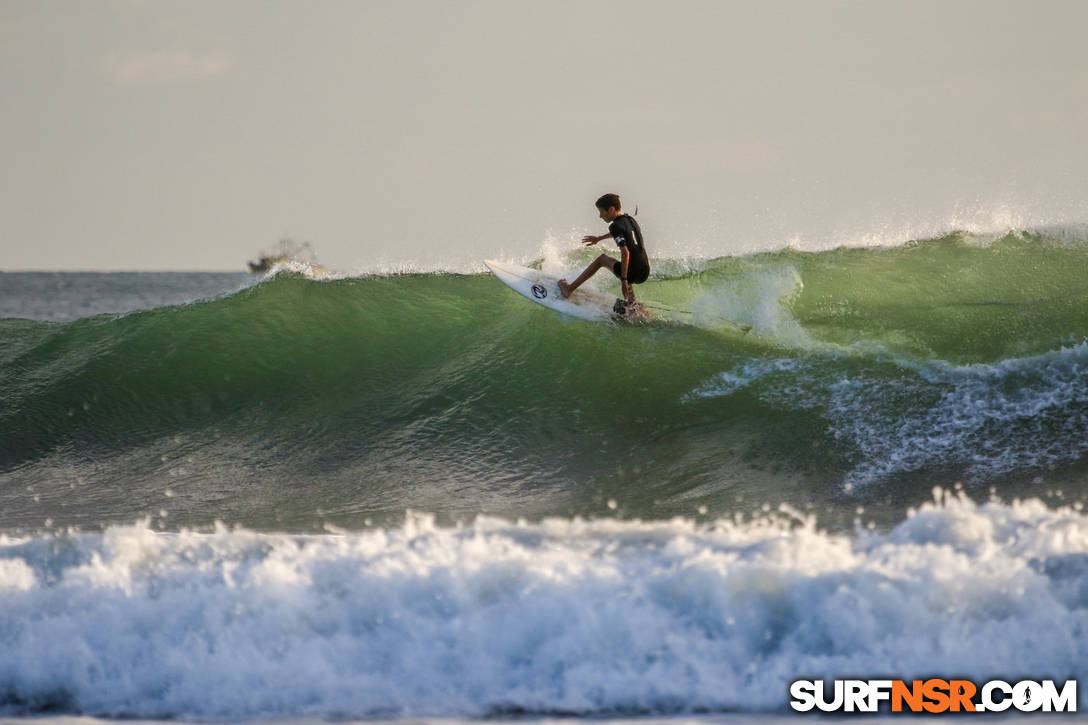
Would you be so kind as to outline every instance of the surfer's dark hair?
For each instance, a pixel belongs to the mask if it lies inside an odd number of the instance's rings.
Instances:
[[[614,207],[618,209],[622,209],[619,195],[613,193],[603,194],[596,202],[595,206],[600,209],[605,210]]]

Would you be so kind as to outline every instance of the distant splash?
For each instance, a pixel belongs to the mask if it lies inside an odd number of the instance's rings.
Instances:
[[[453,717],[783,712],[792,679],[888,675],[909,679],[948,673],[974,680],[1036,678],[1088,680],[1088,518],[1077,508],[1049,509],[1038,501],[975,504],[960,496],[941,493],[886,533],[859,526],[854,536],[823,533],[812,518],[788,510],[752,520],[638,522],[609,520],[550,519],[534,525],[484,517],[455,528],[436,526],[429,516],[413,515],[399,528],[302,536],[266,535],[219,526],[211,533],[155,534],[144,525],[113,527],[101,534],[58,534],[0,541],[0,708],[15,715],[47,712],[116,717],[196,719]]]

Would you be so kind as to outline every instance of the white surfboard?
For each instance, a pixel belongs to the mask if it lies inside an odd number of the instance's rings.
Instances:
[[[513,264],[484,260],[485,264],[497,278],[519,294],[536,303],[572,317],[594,321],[624,318],[614,313],[613,306],[618,299],[614,296],[582,285],[568,299],[563,298],[558,287],[558,278],[541,271]]]

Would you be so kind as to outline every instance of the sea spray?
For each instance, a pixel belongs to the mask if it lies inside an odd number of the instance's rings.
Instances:
[[[504,713],[569,714],[782,711],[792,679],[888,674],[908,680],[947,672],[978,681],[1024,677],[1088,680],[1088,518],[1072,507],[1051,509],[1037,501],[974,503],[960,495],[940,492],[891,530],[833,534],[790,508],[751,519],[640,521],[549,519],[534,524],[482,517],[458,527],[439,527],[431,516],[413,514],[399,527],[303,536],[264,534],[221,526],[207,532],[155,533],[142,524],[113,527],[99,534],[61,533],[0,541],[0,698],[8,710],[161,718],[252,719],[263,717],[480,717]]]

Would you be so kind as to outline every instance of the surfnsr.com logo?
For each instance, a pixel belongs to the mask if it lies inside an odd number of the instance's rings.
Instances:
[[[1053,680],[1009,682],[994,679],[979,686],[968,680],[935,679],[906,681],[900,680],[835,680],[830,688],[821,680],[797,680],[790,685],[791,706],[794,711],[804,711],[877,713],[886,702],[893,713],[1002,712],[1012,708],[1021,712],[1077,712],[1077,680],[1068,680],[1059,687]]]

